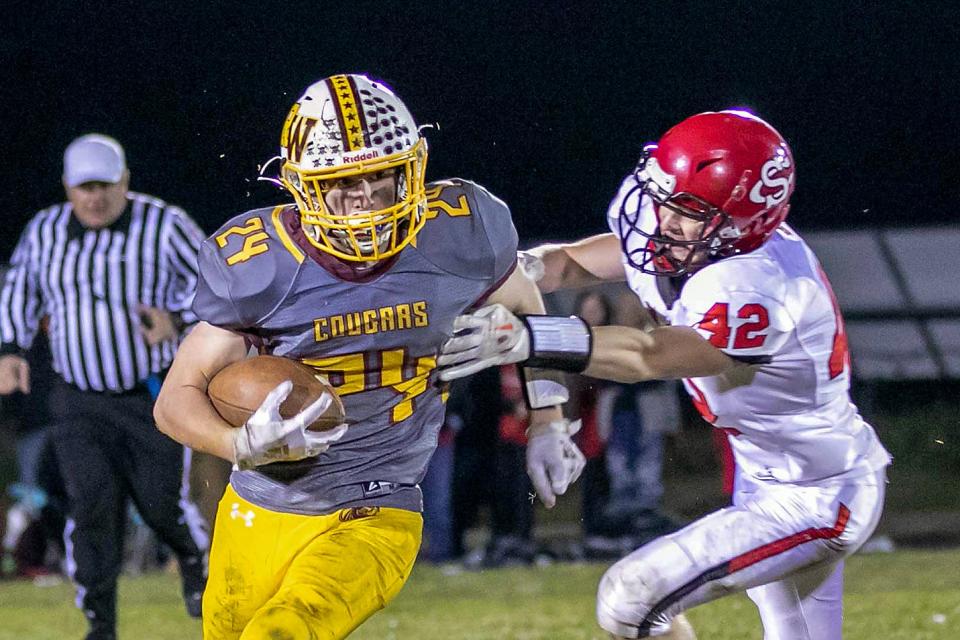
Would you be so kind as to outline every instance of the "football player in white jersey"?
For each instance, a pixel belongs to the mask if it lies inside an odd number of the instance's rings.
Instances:
[[[765,121],[741,110],[696,114],[673,127],[654,145],[647,147],[635,170],[625,178],[607,213],[611,232],[569,244],[540,246],[529,253],[527,271],[540,272],[543,292],[624,279],[661,323],[646,332],[621,326],[589,329],[578,317],[514,316],[501,307],[488,306],[458,320],[460,332],[444,347],[442,378],[453,379],[487,366],[513,362],[585,372],[588,376],[628,382],[680,377],[703,418],[730,434],[738,472],[733,504],[634,551],[608,569],[599,586],[597,608],[599,624],[617,639],[662,635],[680,611],[743,589],[758,607],[767,640],[833,640],[841,637],[843,560],[868,540],[881,514],[889,456],[849,397],[850,367],[842,317],[826,277],[810,248],[785,223],[795,182],[794,159],[785,139]]]

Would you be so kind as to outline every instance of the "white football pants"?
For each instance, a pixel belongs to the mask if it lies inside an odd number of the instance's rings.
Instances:
[[[842,602],[842,560],[865,543],[875,529],[882,510],[885,487],[885,469],[859,478],[810,485],[752,484],[741,482],[732,507],[721,509],[672,534],[650,542],[613,565],[602,578],[598,591],[597,614],[601,628],[623,637],[636,638],[664,634],[676,613],[744,589],[760,610],[766,640],[838,640],[841,636]]]

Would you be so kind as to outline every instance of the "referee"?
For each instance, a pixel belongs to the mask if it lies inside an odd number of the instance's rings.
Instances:
[[[21,352],[30,347],[43,316],[48,316],[52,365],[58,376],[49,400],[52,423],[50,432],[69,498],[66,538],[68,572],[78,587],[77,603],[91,624],[87,640],[116,638],[116,583],[121,568],[127,497],[132,499],[143,518],[178,557],[187,612],[198,618],[205,579],[203,552],[207,543],[202,522],[186,497],[189,452],[153,427],[151,390],[171,363],[183,325],[193,320],[189,311],[197,279],[196,254],[204,235],[184,211],[151,196],[128,192],[129,176],[122,147],[108,136],[93,134],[76,139],[65,149],[63,181],[68,201],[42,210],[29,222],[16,248],[0,294],[0,394],[30,390],[30,370]]]

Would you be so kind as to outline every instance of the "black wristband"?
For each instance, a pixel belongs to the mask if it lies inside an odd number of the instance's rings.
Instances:
[[[530,357],[522,364],[527,367],[555,369],[579,374],[587,368],[592,350],[592,333],[588,324],[577,316],[526,315],[521,317],[528,330],[530,341]]]

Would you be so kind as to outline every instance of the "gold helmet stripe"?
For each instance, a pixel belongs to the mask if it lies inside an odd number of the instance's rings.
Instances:
[[[296,102],[289,111],[284,123],[281,135],[280,147],[285,151],[289,143],[289,132],[294,119],[297,115],[299,111],[300,103]]]
[[[374,116],[372,123],[368,123],[367,113],[364,111],[363,96],[357,88],[356,81],[353,76],[348,76],[349,83],[357,100],[356,105],[357,116],[362,137],[362,146],[367,147],[373,146],[370,139],[371,133],[371,128],[367,125],[372,125],[376,130],[376,120],[377,116]]]
[[[363,119],[362,108],[354,87],[349,77],[345,75],[336,75],[329,78],[329,86],[336,102],[336,114],[341,130],[344,152],[352,152],[365,148],[363,133],[365,129]]]

